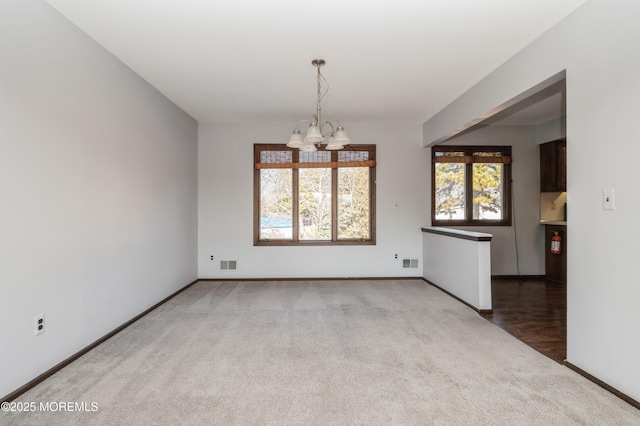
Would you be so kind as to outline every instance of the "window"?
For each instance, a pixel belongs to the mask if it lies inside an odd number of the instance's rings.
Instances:
[[[255,144],[254,149],[254,245],[294,245],[375,244],[375,145],[347,145],[343,150],[331,151],[321,148],[314,152],[304,152],[281,145]]]
[[[434,146],[432,150],[432,224],[436,226],[450,225],[503,226],[511,226],[511,147],[507,146]]]

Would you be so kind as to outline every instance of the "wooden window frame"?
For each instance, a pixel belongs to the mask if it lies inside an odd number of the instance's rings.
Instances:
[[[376,144],[353,144],[345,146],[342,150],[325,150],[322,145],[317,151],[331,152],[331,162],[323,163],[305,163],[306,167],[312,167],[331,168],[331,210],[332,214],[331,225],[331,240],[299,240],[299,214],[298,183],[299,169],[304,168],[299,161],[300,150],[287,147],[286,144],[254,144],[254,207],[253,222],[254,246],[320,246],[343,245],[376,245]],[[261,187],[260,172],[261,168],[281,168],[292,169],[292,239],[284,239],[264,240],[260,239],[260,205]],[[369,239],[338,239],[338,170],[342,167],[369,167]],[[261,166],[260,161],[261,151],[291,151],[291,162],[281,165]],[[362,162],[338,162],[339,152],[346,151],[367,151],[369,160]]]
[[[432,157],[431,166],[431,220],[432,226],[512,226],[512,169],[511,146],[461,146],[447,145],[445,146],[435,146],[431,148]],[[501,152],[501,157],[491,158],[498,161],[483,161],[487,162],[504,164],[502,180],[503,180],[503,218],[498,220],[486,219],[473,219],[473,191],[468,189],[473,187],[473,177],[472,172],[473,164],[483,163],[481,156],[473,156],[474,153],[487,152]],[[469,206],[465,210],[465,219],[436,219],[436,174],[435,165],[442,162],[443,158],[435,155],[443,152],[461,152],[465,154],[456,161],[450,161],[465,163],[465,206]]]

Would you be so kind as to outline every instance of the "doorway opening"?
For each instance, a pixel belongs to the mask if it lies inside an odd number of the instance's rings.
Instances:
[[[492,277],[492,303],[493,313],[487,319],[550,358],[561,364],[565,362],[567,351],[567,327],[566,232],[567,228],[566,205],[567,188],[566,173],[567,142],[566,137],[566,73],[563,71],[488,112],[478,126],[528,126],[533,129],[532,141],[540,147],[540,158],[514,158],[514,161],[532,161],[529,165],[540,169],[539,208],[539,217],[532,217],[532,198],[527,198],[521,206],[516,205],[518,197],[514,195],[513,245],[516,258],[514,275]],[[562,250],[555,252],[549,249],[555,230],[562,239]],[[522,212],[527,208],[523,223],[518,221],[518,211]],[[519,258],[519,253],[527,253],[527,258]],[[513,174],[517,174],[516,163]],[[541,155],[550,152],[555,155]],[[527,195],[535,195],[535,190]]]

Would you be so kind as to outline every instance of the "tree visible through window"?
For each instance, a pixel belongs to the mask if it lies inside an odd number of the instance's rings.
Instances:
[[[466,146],[438,146],[432,148],[432,180],[433,184],[432,211],[432,225],[511,225],[510,209],[511,203],[510,185],[511,167],[511,147],[499,146],[480,147]]]
[[[255,144],[254,149],[255,164],[254,235],[254,245],[324,244],[375,244],[375,145],[350,145],[339,151],[328,151],[321,148],[315,152],[304,152],[281,145],[267,145]]]

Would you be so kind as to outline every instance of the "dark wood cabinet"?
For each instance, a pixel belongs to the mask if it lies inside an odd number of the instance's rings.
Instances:
[[[561,283],[566,283],[567,265],[567,226],[561,225],[545,225],[545,278],[548,280]],[[560,254],[555,254],[551,253],[551,239],[556,231],[561,238]]]
[[[566,191],[566,139],[558,140],[546,143],[540,145],[540,188],[541,192],[562,192]]]

